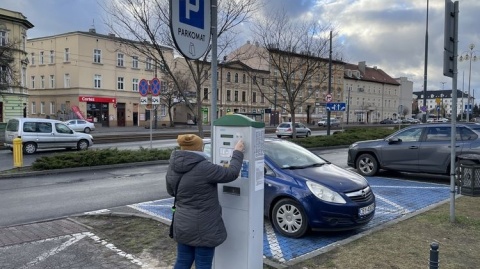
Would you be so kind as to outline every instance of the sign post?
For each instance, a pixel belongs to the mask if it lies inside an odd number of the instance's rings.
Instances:
[[[141,79],[138,86],[138,89],[141,96],[140,99],[140,104],[146,107],[145,109],[150,111],[149,113],[150,119],[149,123],[150,135],[150,150],[153,147],[152,142],[153,138],[152,131],[153,128],[152,123],[152,110],[156,111],[157,107],[160,103],[161,83],[159,79],[156,77],[149,81],[145,79]],[[151,98],[149,98],[148,94],[152,94]]]

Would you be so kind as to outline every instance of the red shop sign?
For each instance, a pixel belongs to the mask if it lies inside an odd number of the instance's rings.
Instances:
[[[108,103],[116,103],[116,98],[102,97],[83,96],[82,96],[79,96],[79,101],[82,102],[91,102]]]

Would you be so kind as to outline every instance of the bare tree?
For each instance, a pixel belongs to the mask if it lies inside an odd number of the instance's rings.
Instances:
[[[15,61],[15,55],[21,52],[19,49],[20,42],[16,41],[11,41],[3,45],[0,45],[0,95],[6,93],[11,87],[16,86],[21,86],[21,79],[19,69]]]
[[[331,25],[321,26],[314,20],[294,20],[287,15],[285,11],[271,12],[254,23],[253,29],[256,48],[245,51],[238,51],[233,54],[233,58],[246,62],[253,70],[246,70],[252,78],[253,83],[262,93],[269,102],[275,105],[275,111],[278,104],[291,115],[291,122],[296,123],[296,111],[312,98],[316,92],[320,90],[320,85],[328,80],[329,61],[324,57],[328,56],[328,38],[326,34]],[[270,73],[267,86],[261,84],[261,80],[256,79],[256,72],[249,71],[268,69]],[[297,133],[294,127],[293,136]]]
[[[192,104],[175,76],[173,62],[169,59],[164,46],[175,48],[170,30],[169,9],[169,0],[111,0],[104,3],[104,8],[108,15],[107,24],[111,32],[120,37],[123,44],[153,58],[155,62],[160,64],[184,98],[187,107],[198,119],[202,112],[202,101],[201,86],[208,80],[209,76],[204,76],[205,70],[207,74],[211,67],[207,64],[211,50],[210,47],[200,60],[193,60],[183,59],[191,74],[191,78],[196,90],[196,105]],[[259,7],[258,0],[240,0],[236,1],[226,0],[218,0],[218,22],[217,26],[218,46],[218,55],[222,53],[233,45],[236,35],[233,31],[236,26],[248,20],[253,12]],[[200,120],[198,126],[200,136],[204,137],[202,123]],[[128,42],[133,39],[139,42]]]
[[[404,118],[410,113],[410,109],[408,107],[404,107],[402,111],[401,111]]]
[[[165,84],[164,91],[162,91],[162,97],[161,102],[165,105],[168,112],[169,117],[170,127],[174,127],[173,115],[172,110],[175,106],[186,102],[180,91],[177,87],[172,80],[167,80]],[[186,96],[187,102],[189,97],[191,97],[191,92],[187,90],[191,88],[190,84],[191,80],[187,79],[186,75],[179,72],[175,72],[175,76],[181,88]]]

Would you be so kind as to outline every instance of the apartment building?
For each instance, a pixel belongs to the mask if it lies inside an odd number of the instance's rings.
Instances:
[[[262,93],[265,100],[265,106],[270,113],[265,115],[266,122],[274,125],[284,121],[290,121],[292,117],[292,112],[288,112],[287,107],[288,101],[287,92],[284,85],[287,83],[294,88],[302,83],[303,87],[299,89],[296,98],[296,103],[295,117],[297,122],[312,124],[327,116],[326,103],[325,99],[328,93],[332,96],[332,102],[340,102],[343,100],[344,68],[344,63],[337,60],[332,61],[331,89],[329,93],[328,64],[330,60],[298,52],[290,52],[285,55],[285,52],[275,48],[266,48],[262,47],[257,43],[252,44],[249,41],[237,49],[228,56],[229,59],[243,63],[247,71],[252,68],[263,72],[262,82],[264,86]],[[280,63],[276,66],[268,60],[273,57],[287,61],[292,65],[292,69],[282,69]],[[331,112],[331,117],[342,119],[342,111]],[[288,72],[288,78],[281,77],[284,72]],[[311,67],[313,70],[306,70]]]
[[[426,113],[428,110],[428,115],[443,117],[451,117],[452,112],[454,107],[453,102],[452,90],[430,90],[425,92],[423,91],[419,91],[413,92],[414,98],[415,99],[418,111],[422,111],[423,104],[424,98],[426,102]],[[468,93],[462,92],[461,90],[457,90],[457,115],[463,118],[466,118],[467,108],[468,98]],[[473,110],[474,105],[474,96],[470,96],[470,103],[471,109],[470,114]]]
[[[343,96],[348,108],[345,113],[344,123],[377,123],[386,118],[399,118],[399,105],[403,103],[402,98],[401,84],[396,80],[391,77],[382,70],[376,67],[368,67],[364,60],[357,65],[351,64],[345,64],[344,80],[345,78],[344,91],[347,94]],[[408,86],[406,86],[404,91],[408,91]]]
[[[28,60],[26,49],[27,31],[35,26],[28,21],[26,17],[21,13],[0,8],[0,123],[6,123],[10,118],[17,117],[26,117],[26,107],[28,100],[28,92],[26,79]]]
[[[29,60],[28,73],[28,84],[30,96],[27,109],[29,117],[53,118],[63,120],[74,118],[84,118],[101,126],[144,126],[149,119],[151,112],[146,105],[140,104],[139,83],[144,79],[149,81],[156,77],[161,81],[165,81],[165,73],[161,72],[162,66],[151,57],[147,57],[138,51],[133,50],[125,45],[125,40],[119,38],[112,34],[107,35],[96,33],[95,28],[88,31],[79,31],[38,38],[28,39],[26,47]],[[157,121],[167,121],[167,112],[164,105],[160,105],[157,110]],[[163,47],[163,53],[168,61],[173,61],[173,48]]]

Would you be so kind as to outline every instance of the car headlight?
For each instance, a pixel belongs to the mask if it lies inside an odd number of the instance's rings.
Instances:
[[[345,204],[346,202],[340,194],[324,186],[317,183],[315,183],[311,181],[307,181],[306,183],[311,192],[318,198],[321,200],[328,202],[341,204]]]

